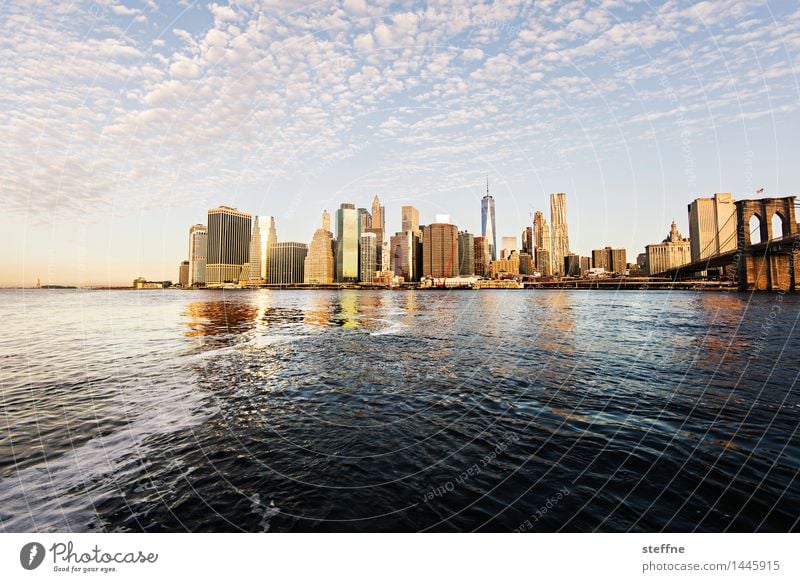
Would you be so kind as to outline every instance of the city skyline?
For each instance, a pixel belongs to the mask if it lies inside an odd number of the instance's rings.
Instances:
[[[185,255],[186,225],[203,222],[206,210],[223,203],[279,219],[281,239],[310,242],[316,226],[304,218],[303,207],[334,212],[340,201],[357,199],[367,208],[376,193],[387,208],[386,237],[401,229],[394,209],[413,204],[424,217],[447,211],[459,227],[481,235],[474,209],[484,194],[478,186],[488,175],[497,207],[497,236],[519,233],[552,191],[569,193],[570,250],[584,256],[601,243],[633,252],[658,241],[673,218],[682,232],[689,232],[685,203],[723,191],[744,199],[763,187],[767,196],[793,195],[800,180],[797,166],[798,86],[793,64],[800,46],[800,10],[786,2],[770,6],[753,2],[631,4],[608,1],[575,5],[454,2],[406,3],[402,7],[350,0],[283,7],[214,3],[102,2],[88,7],[64,3],[8,4],[0,20],[4,36],[0,127],[8,146],[1,155],[0,233],[13,252],[0,276],[0,285],[67,284],[126,284],[134,273],[175,280],[175,259]]]

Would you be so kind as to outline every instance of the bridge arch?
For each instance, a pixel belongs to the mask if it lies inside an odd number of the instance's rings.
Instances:
[[[761,234],[762,224],[762,220],[758,213],[753,213],[751,216],[746,229],[747,237],[745,244],[746,246],[752,244],[759,244],[762,240]]]
[[[770,227],[771,235],[770,240],[778,239],[782,238],[788,234],[786,231],[786,220],[780,211],[776,211],[772,216]]]

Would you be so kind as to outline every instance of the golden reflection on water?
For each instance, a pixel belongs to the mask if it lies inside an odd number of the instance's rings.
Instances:
[[[248,303],[231,302],[224,300],[189,302],[183,315],[188,319],[183,323],[189,328],[185,333],[186,337],[211,336],[229,333],[233,331],[243,332],[253,329],[256,325],[257,318],[259,311],[257,307]]]

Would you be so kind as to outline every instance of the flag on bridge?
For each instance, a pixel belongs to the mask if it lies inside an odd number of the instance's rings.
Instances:
[[[756,191],[756,194],[762,194],[764,192],[764,188],[761,188]]]

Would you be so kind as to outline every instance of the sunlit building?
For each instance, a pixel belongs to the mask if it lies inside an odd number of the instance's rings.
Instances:
[[[322,227],[315,231],[304,263],[304,283],[311,284],[329,284],[334,282],[335,276],[335,266],[333,236],[330,230],[330,215],[327,211],[323,213]]]
[[[513,251],[518,251],[517,242],[518,242],[515,236],[504,236],[501,240],[501,258],[509,258]]]
[[[443,222],[439,222],[425,226],[423,232],[423,276],[437,278],[456,277],[458,273],[458,229],[456,225]],[[445,219],[437,217],[437,221]]]
[[[357,282],[359,278],[359,245],[361,236],[359,214],[353,204],[343,203],[336,213],[336,282]]]
[[[488,272],[488,267],[491,260],[487,242],[484,237],[474,237],[474,273],[478,276],[486,276]]]
[[[736,249],[737,245],[736,235],[737,229],[736,207],[731,193],[717,193],[711,198],[698,198],[688,205],[691,262],[703,259]]]
[[[366,283],[372,283],[376,270],[376,258],[377,254],[376,241],[376,234],[371,232],[366,232],[361,235],[360,254],[360,261],[359,266],[360,270],[359,281]]]
[[[270,216],[255,216],[253,222],[253,231],[251,237],[249,252],[249,264],[247,280],[247,285],[254,286],[265,284],[268,280],[269,268],[269,246],[278,242],[277,239],[274,217]]]
[[[592,267],[596,269],[602,268],[606,273],[625,274],[627,269],[626,249],[614,249],[608,246],[601,249],[592,250]]]
[[[551,233],[550,229],[542,211],[536,211],[534,215],[533,231],[534,247],[534,260],[536,271],[543,276],[552,276],[552,256]]]
[[[566,193],[554,193],[550,195],[551,223],[551,263],[554,275],[559,275],[563,274],[564,262],[564,257],[570,252],[569,245],[566,211]]]
[[[667,236],[661,243],[648,245],[645,247],[646,255],[645,263],[646,267],[646,272],[650,275],[661,273],[669,269],[675,268],[691,262],[691,244],[689,238],[683,238],[677,227],[676,223],[673,219],[671,226],[670,232]],[[639,262],[637,257],[637,266]]]
[[[208,234],[206,226],[201,224],[197,224],[190,227],[189,238],[189,267],[188,286],[201,286],[205,285],[206,279],[207,246],[207,238]]]
[[[419,219],[419,210],[411,205],[401,206],[401,232],[420,232]]]
[[[225,284],[239,284],[242,272],[242,268],[248,261],[252,222],[252,215],[227,206],[221,206],[208,211],[208,226],[206,280],[206,286],[221,286]]]
[[[179,285],[184,288],[189,286],[189,260],[180,262],[179,271]]]
[[[394,275],[402,277],[404,281],[419,281],[422,270],[422,245],[420,233],[417,231],[408,231],[404,232],[399,232],[390,238],[390,269]]]

